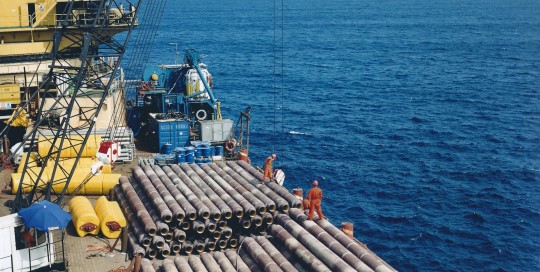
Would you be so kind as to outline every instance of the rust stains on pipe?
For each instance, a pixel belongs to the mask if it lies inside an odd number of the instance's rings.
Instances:
[[[239,173],[243,178],[262,192],[267,196],[274,201],[278,209],[286,213],[290,207],[289,202],[284,198],[268,187],[267,185],[263,184],[247,171],[236,162],[231,161],[226,163],[230,168]],[[260,174],[256,169],[250,166],[252,170],[259,174]],[[290,195],[287,190],[283,188],[287,194],[284,195]],[[270,183],[265,183],[268,184]]]
[[[155,187],[155,188],[163,199],[165,203],[172,213],[177,222],[182,222],[186,215],[184,210],[180,206],[176,200],[171,194],[164,184],[161,179],[154,170],[158,170],[162,172],[160,166],[143,166],[142,169]],[[164,178],[165,174],[163,173],[161,176]]]
[[[140,247],[136,237],[135,236],[132,231],[128,231],[128,242],[130,245],[132,251],[132,255],[134,256],[138,256],[143,257],[145,253],[145,250],[141,247]]]
[[[210,216],[210,210],[193,192],[186,184],[182,179],[185,178],[189,178],[186,176],[181,177],[174,172],[169,166],[163,166],[163,170],[172,181],[180,192],[184,195],[185,199],[196,209],[198,216],[203,217],[201,218],[208,219]],[[195,220],[195,218],[191,220]]]
[[[195,220],[197,215],[197,211],[193,206],[179,190],[164,169],[158,166],[154,166],[153,169],[161,181],[163,185],[167,188],[171,195],[185,212],[185,216],[190,220]],[[169,172],[172,172],[169,167]]]
[[[297,223],[288,216],[283,214],[276,215],[276,221],[291,233],[293,234],[296,239],[297,239],[330,268],[335,271],[348,271],[352,272],[357,270],[354,269],[328,248]]]
[[[216,206],[193,181],[178,165],[171,165],[171,169],[173,170],[175,174],[179,176],[181,180],[196,196],[200,200],[207,206],[210,211],[211,215],[213,219],[218,220],[221,218],[221,212]]]
[[[237,271],[228,259],[223,252],[221,252],[217,251],[212,254],[214,259],[220,267],[220,269],[219,270],[223,272],[235,272]]]
[[[157,227],[150,216],[134,189],[127,178],[122,176],[119,180],[121,188],[134,211],[136,211],[137,216],[145,230],[148,234],[152,236],[156,234]]]
[[[230,219],[234,213],[237,218],[240,214],[240,218],[244,212],[242,207],[226,192],[214,181],[210,175],[206,173],[203,169],[196,164],[190,166],[194,172],[199,176],[202,183],[208,187],[212,191],[208,191],[214,193],[214,198],[218,197],[215,201],[211,198],[216,205],[220,202],[222,203],[231,210],[233,214],[229,215],[226,210],[224,214],[222,209],[222,214],[226,219]]]
[[[138,180],[142,188],[141,188],[152,201],[151,203],[153,204],[162,220],[168,223],[172,221],[172,213],[161,196],[143,170],[139,167],[133,167],[132,172],[133,176]]]
[[[287,201],[291,208],[302,208],[302,202],[292,194],[285,188],[274,182],[265,182],[265,185]],[[237,164],[247,171],[250,174],[260,181],[263,181],[263,175],[256,169],[251,165],[243,161],[238,161]]]
[[[219,265],[214,258],[212,254],[205,252],[200,254],[200,258],[202,262],[205,266],[208,271],[219,271],[221,270]]]
[[[141,187],[134,178],[130,178],[130,181],[141,202],[144,203],[144,208],[148,213],[157,227],[158,231],[161,235],[166,235],[169,231],[169,227],[161,218],[158,213],[155,209],[150,200],[144,193],[143,189]],[[171,214],[171,220],[172,218],[172,212]]]
[[[259,267],[264,268],[264,271],[269,272],[280,271],[284,271],[280,267],[260,245],[256,242],[254,238],[249,237],[245,237],[243,241],[243,247],[257,263]],[[293,268],[293,272],[297,270]]]
[[[262,201],[252,194],[232,177],[230,176],[222,169],[216,164],[212,163],[207,165],[214,171],[231,186],[233,190],[237,192],[253,206],[257,211],[252,210],[245,202],[239,202],[244,208],[247,214],[252,217],[256,215],[256,212],[263,213],[266,211],[266,206]],[[246,210],[246,206],[248,207]]]
[[[251,271],[244,261],[243,260],[238,254],[236,250],[229,250],[224,252],[225,255],[230,262],[232,264],[236,271],[241,272],[247,272]]]
[[[278,225],[271,225],[269,229],[271,234],[287,249],[287,251],[292,253],[300,260],[304,263],[309,266],[311,271],[324,272],[331,272],[330,268],[329,268],[316,256],[286,230],[282,226]]]
[[[138,218],[136,214],[131,207],[124,193],[119,185],[115,185],[113,190],[116,196],[117,201],[127,219],[129,223],[129,231],[133,232],[136,238],[136,242],[144,246],[149,246],[151,242],[150,235],[146,233]],[[155,236],[156,229],[154,229],[153,233]]]
[[[307,216],[299,209],[291,209],[289,213],[291,218],[293,218],[297,223],[301,225],[309,232],[333,252],[343,260],[357,271],[364,272],[372,272],[374,271],[370,268],[337,241],[333,237],[311,220],[307,220]]]
[[[239,251],[239,255],[244,262],[248,267],[250,271],[256,272],[260,272],[265,271],[260,269],[256,261],[250,256],[244,248],[243,246]]]
[[[242,195],[239,191],[235,190],[227,180],[226,180],[216,171],[210,165],[204,163],[201,167],[213,180],[219,186],[235,200],[237,204],[241,206],[243,210],[241,213],[235,213],[236,218],[242,218],[244,213],[248,214],[252,217],[256,215],[256,210],[255,206]],[[214,167],[218,169],[224,173],[223,171],[214,165]],[[262,202],[259,204],[264,205]]]
[[[219,210],[221,214],[220,218],[213,217],[215,220],[219,220],[222,216],[226,219],[232,218],[232,210],[199,176],[189,164],[179,164],[180,168],[190,177],[193,182],[204,194]],[[195,163],[195,167],[199,167],[196,165]]]
[[[249,179],[247,179],[241,174],[247,174],[247,172],[242,169],[238,172],[232,169],[229,165],[222,162],[218,162],[217,165],[221,168],[238,182],[246,189],[262,201],[266,206],[267,210],[272,212],[276,210],[276,204],[274,201],[253,185],[254,184],[258,185],[260,182],[250,183]]]
[[[272,244],[268,239],[263,236],[257,236],[253,239],[259,244],[261,248],[265,250],[266,252],[283,271],[294,271],[299,272]]]
[[[189,272],[193,271],[190,266],[187,260],[183,257],[177,257],[174,259],[174,263],[177,269],[177,271],[188,272]]]
[[[319,220],[315,222],[326,231],[330,235],[359,258],[371,268],[378,272],[388,272],[397,271],[390,267],[381,259],[369,250],[359,245],[358,242],[352,239],[330,223],[326,220]]]
[[[197,256],[192,255],[188,257],[188,262],[194,272],[206,272],[208,271],[198,256]]]

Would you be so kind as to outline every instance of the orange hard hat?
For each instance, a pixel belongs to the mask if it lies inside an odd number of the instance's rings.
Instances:
[[[312,184],[314,185],[312,186],[318,186],[318,181],[316,180],[314,180]]]
[[[276,154],[273,154],[271,155],[274,159],[278,156]]]

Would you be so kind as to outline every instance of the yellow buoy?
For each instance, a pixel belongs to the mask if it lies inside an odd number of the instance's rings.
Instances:
[[[80,196],[75,196],[69,203],[69,210],[72,216],[72,220],[78,235],[81,237],[83,237],[88,234],[96,235],[99,233],[100,221],[92,206],[90,202],[86,197]]]
[[[121,232],[121,228],[126,226],[127,224],[126,220],[120,208],[119,204],[115,201],[108,201],[105,196],[101,196],[96,202],[94,209],[100,221],[100,228],[103,235],[108,238],[118,238]]]
[[[158,75],[155,73],[154,72],[151,76],[151,80],[156,81],[159,79]]]

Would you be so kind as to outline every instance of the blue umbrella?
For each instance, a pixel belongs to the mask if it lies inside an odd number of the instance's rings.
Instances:
[[[38,202],[31,205],[30,207],[21,209],[18,214],[23,220],[26,227],[32,228],[32,227],[42,231],[49,231],[49,229],[60,228],[65,228],[71,220],[72,216],[58,205],[45,200]]]

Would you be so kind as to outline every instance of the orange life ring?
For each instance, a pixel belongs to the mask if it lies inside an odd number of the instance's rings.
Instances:
[[[231,139],[226,142],[224,147],[227,152],[231,152],[235,149],[237,144],[236,141],[237,140]]]

